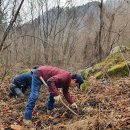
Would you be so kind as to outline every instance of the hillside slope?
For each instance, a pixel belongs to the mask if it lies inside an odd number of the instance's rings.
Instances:
[[[75,99],[79,107],[77,110],[73,110],[80,116],[78,117],[74,116],[74,115],[60,104],[57,105],[58,110],[51,116],[47,115],[46,110],[46,104],[48,92],[47,91],[43,86],[39,98],[37,104],[33,113],[33,125],[29,126],[25,126],[22,121],[25,107],[27,103],[27,99],[28,97],[25,99],[15,98],[11,98],[11,100],[8,96],[8,85],[9,85],[7,81],[4,81],[0,86],[0,122],[0,126],[1,130],[14,130],[12,129],[19,130],[23,130],[21,129],[28,130],[92,130],[92,129],[96,130],[100,129],[101,130],[126,130],[130,129],[130,79],[129,77],[125,78],[117,78],[110,81],[102,82],[104,81],[98,81],[93,78],[93,77],[89,77],[91,82],[90,86],[86,91],[82,93],[73,91],[72,95]]]

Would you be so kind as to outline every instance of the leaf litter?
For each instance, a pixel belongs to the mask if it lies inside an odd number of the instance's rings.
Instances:
[[[51,115],[48,115],[46,111],[47,100],[48,94],[48,89],[43,86],[40,92],[40,95],[36,105],[34,109],[33,116],[32,124],[31,126],[27,126],[22,122],[23,118],[24,112],[28,99],[28,97],[27,97],[23,99],[16,97],[18,98],[10,98],[8,97],[9,87],[9,82],[7,81],[3,81],[0,85],[0,130],[100,130],[129,130],[130,128],[130,79],[129,77],[123,78],[116,78],[111,80],[111,82],[104,82],[101,80],[96,80],[92,77],[90,77],[91,84],[89,88],[84,92],[78,92],[72,91],[71,93],[74,99],[77,103],[79,107],[77,108],[79,109],[74,110],[79,116],[77,117],[63,106],[61,105],[63,104],[57,104],[57,111]]]

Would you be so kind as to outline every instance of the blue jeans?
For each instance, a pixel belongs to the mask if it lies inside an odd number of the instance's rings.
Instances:
[[[50,110],[54,109],[54,102],[55,102],[54,98],[51,94],[50,92],[48,99],[48,104],[47,109]]]
[[[25,111],[24,116],[25,119],[30,120],[32,119],[32,115],[33,109],[35,106],[35,104],[38,98],[40,89],[42,84],[42,81],[38,78],[37,74],[37,70],[33,72],[32,79],[31,91],[27,106],[26,107]]]

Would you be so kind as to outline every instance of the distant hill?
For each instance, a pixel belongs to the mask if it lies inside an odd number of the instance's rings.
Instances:
[[[61,26],[61,22],[63,26],[66,24],[67,20],[74,19],[75,19],[75,21],[77,25],[77,26],[81,26],[82,25],[84,21],[82,20],[84,16],[90,15],[92,14],[95,19],[99,18],[99,5],[100,3],[96,1],[92,1],[94,2],[90,2],[84,5],[77,6],[71,7],[61,8],[63,7],[55,7],[49,10],[47,11],[49,12],[44,12],[44,14],[39,16],[39,17],[34,20],[34,22],[35,24],[44,23],[43,27],[47,26],[48,23],[49,25],[53,23],[54,24],[56,20],[57,18],[59,23],[60,23],[59,26]]]

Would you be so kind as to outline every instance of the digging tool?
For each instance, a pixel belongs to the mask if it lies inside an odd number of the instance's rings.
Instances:
[[[78,116],[78,114],[74,112],[71,108],[64,103],[62,99],[59,101],[69,110],[75,115]]]
[[[78,116],[78,114],[73,111],[70,107],[66,105],[62,99],[60,99],[60,102],[69,110],[75,115]],[[40,77],[41,80],[46,87],[48,87],[48,86],[42,77]]]

